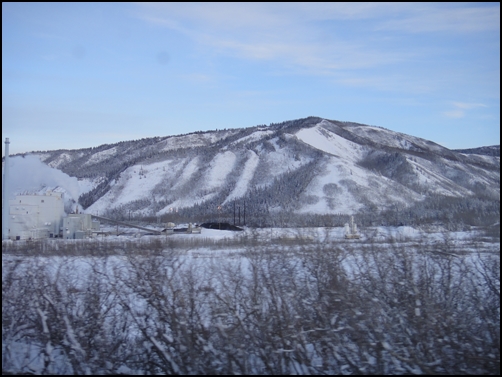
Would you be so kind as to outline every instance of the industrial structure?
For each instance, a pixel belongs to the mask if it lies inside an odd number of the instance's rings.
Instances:
[[[353,217],[352,215],[351,217],[350,224],[348,223],[345,224],[345,238],[348,239],[358,239],[360,238],[360,234],[358,233],[357,226],[354,222]]]
[[[78,239],[91,236],[93,232],[99,231],[100,223],[92,220],[91,215],[78,213],[66,215],[64,207],[63,193],[49,191],[42,195],[16,195],[14,199],[10,199],[9,188],[10,175],[9,170],[9,138],[5,138],[5,151],[2,199],[2,240],[10,239],[15,240],[28,240],[48,238]]]
[[[2,240],[8,239],[9,235],[9,201],[9,188],[8,184],[9,174],[9,138],[5,138],[5,150],[4,169],[2,193]]]
[[[49,191],[44,195],[17,195],[15,199],[9,201],[9,207],[10,207],[8,219],[9,223],[8,238],[16,240],[47,238],[56,238],[60,236],[60,229],[62,224],[62,220],[65,214],[62,193],[57,193]]]
[[[9,201],[8,211],[8,222],[9,226],[6,232],[5,239],[20,240],[30,240],[46,238],[81,239],[91,237],[93,232],[98,232],[100,228],[100,222],[93,220],[90,214],[66,214],[64,210],[64,202],[62,193],[49,191],[43,195],[17,195],[14,199]]]
[[[116,220],[107,218],[100,216],[94,215],[90,215],[94,218],[105,222],[110,222],[114,224],[123,226],[130,227],[146,231],[155,234],[159,235],[163,234],[163,231],[148,228],[141,226],[128,223],[121,221]],[[117,236],[118,234],[118,227],[117,229]]]
[[[74,239],[84,239],[100,233],[100,221],[111,222],[115,224],[134,228],[158,235],[165,234],[173,234],[175,224],[167,222],[165,230],[153,229],[89,214],[78,213],[78,206],[76,213],[65,214],[63,193],[48,191],[42,195],[16,195],[14,199],[9,199],[9,138],[5,138],[5,151],[3,185],[2,220],[2,240],[31,240],[49,238]],[[190,223],[183,232],[190,234],[201,233],[201,228]]]
[[[80,239],[92,237],[92,233],[100,231],[100,222],[92,219],[92,215],[88,214],[80,214],[76,213],[74,214],[70,214],[66,217],[63,218],[62,234],[62,238],[67,239]]]

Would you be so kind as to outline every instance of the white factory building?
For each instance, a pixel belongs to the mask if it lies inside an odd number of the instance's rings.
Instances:
[[[19,195],[14,199],[9,201],[9,238],[15,240],[46,238],[59,236],[63,218],[65,215],[62,193],[48,192],[44,195]]]
[[[63,194],[49,191],[44,195],[19,195],[13,200],[9,201],[9,238],[13,240],[22,240],[48,238],[81,239],[92,236],[93,231],[99,231],[100,224],[99,221],[93,221],[90,214],[72,214],[66,215],[64,208]]]

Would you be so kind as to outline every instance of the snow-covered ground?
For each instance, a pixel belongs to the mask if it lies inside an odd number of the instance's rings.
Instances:
[[[243,227],[243,231],[218,230],[202,228],[200,234],[175,233],[164,235],[155,235],[146,231],[128,227],[101,224],[101,234],[92,238],[81,240],[46,240],[53,245],[61,244],[88,244],[91,248],[93,243],[116,245],[123,243],[134,243],[143,244],[158,240],[162,242],[173,242],[181,248],[185,248],[198,254],[210,251],[213,256],[217,250],[224,256],[228,252],[241,252],[249,249],[250,245],[265,248],[274,248],[278,245],[285,244],[294,249],[315,247],[320,244],[349,250],[361,250],[367,247],[376,245],[381,249],[398,247],[416,250],[433,250],[439,247],[443,249],[447,248],[453,253],[465,254],[471,252],[479,252],[500,253],[500,244],[498,239],[486,236],[483,229],[473,228],[469,231],[462,231],[450,232],[440,227],[425,229],[420,229],[408,226],[392,227],[369,227],[358,230],[360,239],[344,239],[345,231],[343,227],[280,228],[255,228]],[[17,241],[3,241],[2,245],[11,248],[22,247],[25,243]],[[158,226],[141,224],[154,231],[161,231],[164,227]],[[176,228],[186,228],[189,224],[179,224]]]

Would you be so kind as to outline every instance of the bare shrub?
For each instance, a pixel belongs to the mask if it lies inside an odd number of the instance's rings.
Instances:
[[[254,237],[239,258],[217,257],[194,259],[180,246],[186,241],[157,239],[140,243],[101,243],[83,256],[4,256],[2,266],[2,367],[5,372],[46,374],[159,374],[396,374],[419,373],[442,374],[498,374],[500,359],[500,260],[498,255],[478,254],[457,254],[453,243],[447,238],[434,249],[397,243],[313,243],[278,240],[267,246]],[[84,248],[85,243],[74,243],[69,247]]]

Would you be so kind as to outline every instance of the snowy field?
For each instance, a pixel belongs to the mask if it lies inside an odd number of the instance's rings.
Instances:
[[[41,242],[2,242],[2,372],[45,374],[428,374],[498,374],[500,360],[500,241],[481,228],[466,232],[444,232],[439,229],[416,229],[409,227],[377,227],[363,229],[359,240],[345,240],[343,228],[246,229],[238,232],[203,229],[201,234],[178,234],[154,236],[126,228],[108,227],[109,235],[87,240],[45,240]]]
[[[86,245],[114,248],[124,244],[131,246],[135,244],[147,244],[154,242],[174,246],[187,255],[201,255],[205,253],[223,257],[229,253],[238,254],[256,247],[263,249],[274,249],[279,245],[286,246],[289,251],[316,248],[320,245],[350,250],[358,249],[362,250],[376,245],[381,249],[401,247],[438,252],[446,249],[453,254],[477,253],[479,252],[500,254],[499,238],[490,236],[485,229],[473,227],[468,231],[447,231],[438,226],[421,229],[408,226],[392,227],[368,227],[359,231],[360,239],[344,239],[344,228],[340,227],[278,228],[253,228],[243,227],[244,231],[215,230],[202,228],[201,234],[176,233],[162,236],[152,234],[142,230],[119,226],[102,226],[100,230],[104,233],[91,239],[75,240],[45,240],[36,242],[3,241],[3,251],[16,254],[16,250],[29,248],[34,244],[39,245],[50,254],[50,250],[58,250],[74,246],[85,251]],[[146,225],[150,229],[159,231],[163,228]],[[186,228],[189,224],[179,224],[178,228]]]

